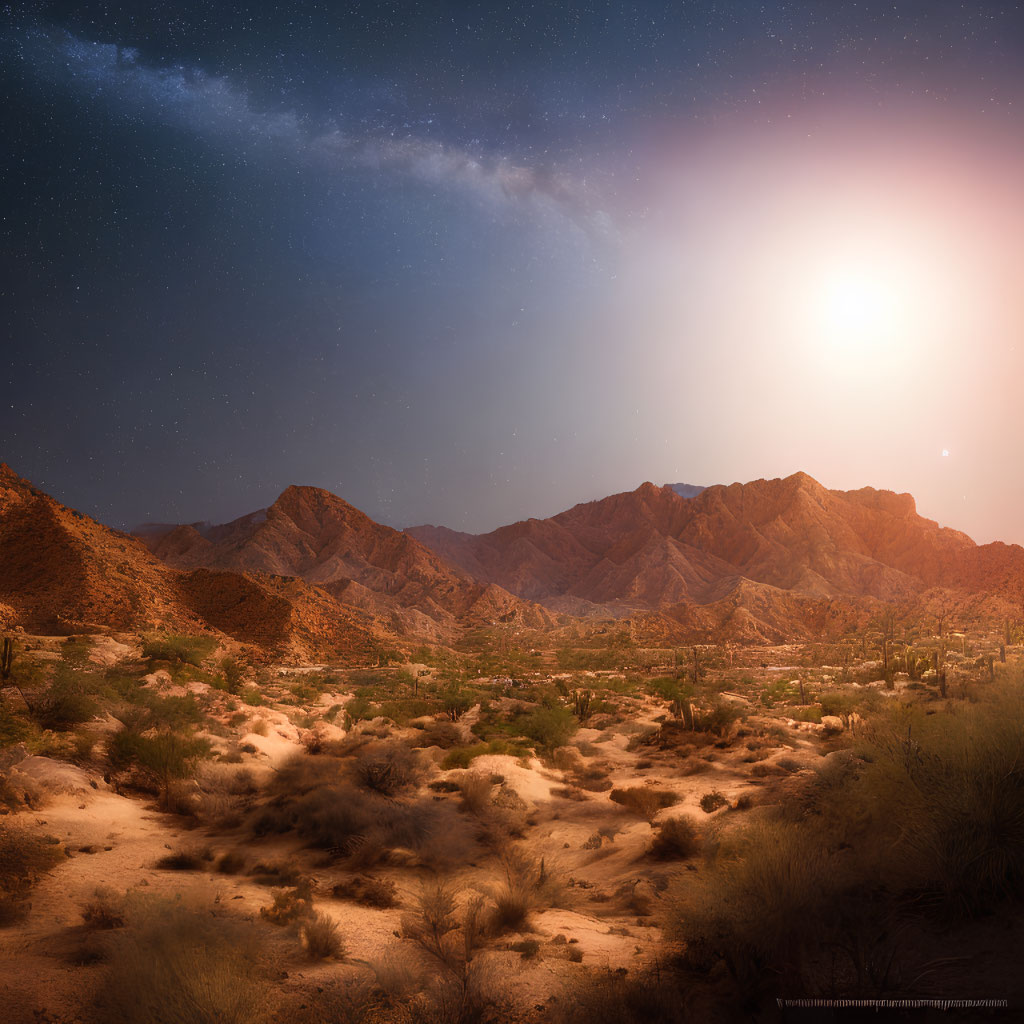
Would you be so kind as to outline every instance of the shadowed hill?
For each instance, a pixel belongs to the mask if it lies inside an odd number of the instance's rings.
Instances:
[[[199,524],[142,530],[141,537],[155,555],[178,569],[201,567],[243,572],[260,572],[296,577],[325,589],[340,600],[378,615],[391,615],[398,627],[421,633],[423,616],[444,627],[509,618],[537,627],[551,626],[551,617],[540,608],[531,607],[496,585],[478,580],[451,564],[410,535],[379,524],[338,496],[316,487],[291,486],[268,508],[216,527]]]

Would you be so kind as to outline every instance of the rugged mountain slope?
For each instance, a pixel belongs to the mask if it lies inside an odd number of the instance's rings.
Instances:
[[[683,498],[675,485],[657,487],[647,482],[634,491],[583,504],[546,520],[528,520],[479,537],[427,526],[407,531],[477,577],[553,607],[581,611],[592,605],[608,609],[653,609],[681,603],[711,604],[727,598],[745,580],[767,585],[777,591],[809,598],[844,597],[895,600],[939,585],[973,591],[994,587],[1009,588],[1024,570],[1024,549],[1005,545],[978,547],[968,536],[917,515],[912,496],[867,488],[851,492],[830,491],[802,472],[787,478],[707,488]]]
[[[327,590],[338,599],[379,615],[392,615],[400,628],[422,633],[423,616],[445,626],[510,617],[539,628],[552,623],[545,611],[532,607],[491,583],[478,581],[406,533],[379,524],[341,498],[320,488],[291,486],[268,508],[220,526],[202,524],[146,529],[138,533],[153,553],[177,568],[205,567],[242,572],[254,571],[297,577]]]
[[[218,632],[278,655],[350,657],[359,661],[371,657],[379,642],[369,620],[361,622],[329,595],[296,580],[283,580],[263,575],[173,570],[161,562],[135,537],[110,529],[52,499],[0,463],[0,617],[4,626],[19,625],[30,631],[61,633],[109,629],[139,631],[158,629]]]

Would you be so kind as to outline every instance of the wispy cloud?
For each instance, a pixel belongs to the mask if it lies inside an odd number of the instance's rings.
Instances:
[[[612,220],[598,191],[580,179],[550,167],[530,166],[499,154],[473,151],[434,137],[391,131],[384,126],[352,132],[333,127],[323,131],[295,111],[271,112],[256,109],[246,91],[228,78],[187,66],[153,67],[141,62],[137,51],[113,44],[85,41],[63,31],[34,29],[15,41],[15,51],[28,74],[114,104],[123,115],[178,125],[219,145],[232,146],[248,158],[276,154],[341,173],[356,169],[371,169],[410,177],[443,187],[466,190],[486,202],[526,205],[564,218],[592,236],[607,236],[612,230]]]

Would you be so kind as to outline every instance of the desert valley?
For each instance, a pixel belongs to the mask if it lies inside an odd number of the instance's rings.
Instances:
[[[650,485],[476,536],[433,526],[394,531],[323,489],[290,486],[268,507],[226,524],[152,525],[122,534],[60,504],[4,465],[0,470],[0,616],[4,640],[0,700],[0,1000],[8,1022],[75,1022],[601,1022],[832,1019],[799,1000],[899,1001],[990,1000],[989,1014],[1020,1003],[1018,901],[1024,891],[1024,548],[972,539],[920,516],[910,495],[875,490],[829,491],[805,474],[727,486]],[[941,1019],[972,1019],[980,1010],[961,1002]]]

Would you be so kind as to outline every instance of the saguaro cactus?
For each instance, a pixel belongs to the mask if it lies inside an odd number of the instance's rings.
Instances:
[[[11,674],[13,662],[13,644],[10,637],[5,637],[3,641],[2,650],[0,653],[0,680],[6,683]]]
[[[573,690],[572,694],[574,706],[574,714],[581,722],[585,721],[589,715],[592,695],[590,690]]]

